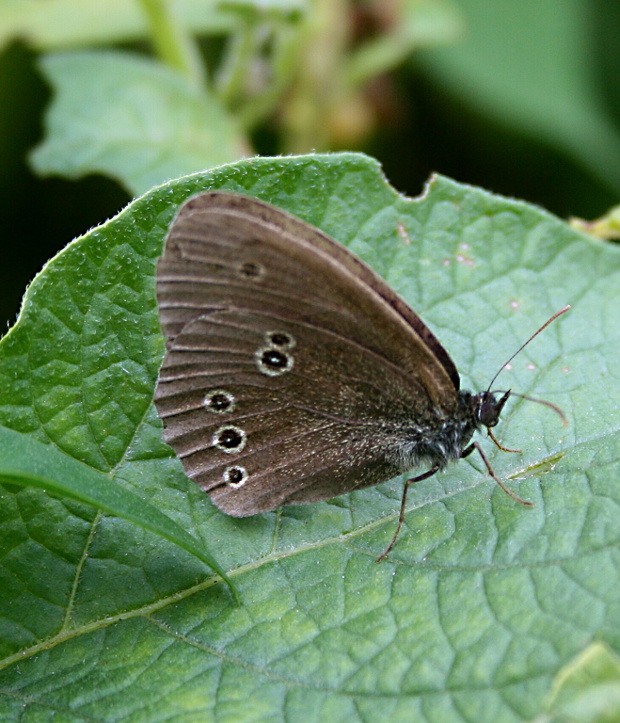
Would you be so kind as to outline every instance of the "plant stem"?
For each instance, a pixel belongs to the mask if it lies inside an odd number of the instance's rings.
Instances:
[[[347,0],[315,0],[306,18],[304,32],[300,37],[298,71],[284,115],[285,137],[285,152],[292,153],[307,152],[312,149],[319,150],[329,147],[330,135],[327,121],[335,99],[339,94],[343,79],[344,59],[349,30],[348,5]]]
[[[216,82],[217,92],[221,102],[229,109],[235,105],[244,94],[244,86],[256,46],[256,39],[257,29],[255,23],[256,19],[253,15],[250,19],[245,17],[239,19],[239,24],[228,39],[225,54],[217,73]]]
[[[205,78],[203,65],[196,44],[191,36],[176,19],[167,0],[140,0],[145,15],[149,25],[151,40],[157,54],[161,60],[171,67],[179,71],[189,79],[196,88],[204,87]]]
[[[289,87],[292,79],[298,71],[300,31],[300,22],[286,18],[274,23],[272,30],[272,47],[270,64],[271,76],[271,82],[260,94],[246,102],[239,110],[239,119],[243,128],[250,129],[256,126],[271,114]]]

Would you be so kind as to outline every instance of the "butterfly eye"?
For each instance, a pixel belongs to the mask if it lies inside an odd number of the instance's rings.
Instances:
[[[228,486],[235,488],[241,487],[248,480],[248,474],[245,468],[238,466],[231,466],[226,468],[223,475],[224,481]]]
[[[207,394],[204,401],[204,405],[208,410],[218,414],[221,414],[234,411],[235,405],[235,399],[232,394],[224,390],[213,390]]]
[[[215,432],[213,439],[213,445],[217,448],[226,453],[234,453],[239,452],[245,447],[246,441],[246,435],[244,431],[237,427],[230,425],[229,426],[221,427]]]

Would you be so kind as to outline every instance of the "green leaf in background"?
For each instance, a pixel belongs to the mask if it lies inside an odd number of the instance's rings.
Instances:
[[[244,153],[245,147],[234,121],[205,89],[198,90],[183,77],[154,61],[116,52],[84,52],[54,55],[41,58],[41,68],[55,89],[54,100],[48,111],[46,140],[31,153],[32,166],[43,175],[55,174],[76,178],[98,172],[110,175],[136,195],[168,179],[235,160]]]
[[[4,720],[194,721],[527,721],[540,715],[559,671],[595,639],[619,649],[620,448],[617,361],[620,355],[620,249],[582,235],[540,209],[436,177],[417,201],[401,197],[387,184],[374,160],[353,154],[248,160],[159,186],[69,246],[46,266],[27,291],[19,321],[0,344],[0,423],[57,448],[150,502],[204,543],[238,587],[243,604],[235,607],[223,584],[214,585],[197,559],[140,527],[37,490],[5,488],[0,505],[0,708]],[[571,421],[568,429],[546,408],[514,398],[495,432],[505,445],[523,448],[523,455],[504,454],[482,440],[497,473],[536,507],[527,510],[501,492],[474,456],[411,488],[405,527],[387,562],[374,562],[393,534],[402,487],[398,480],[321,503],[240,519],[224,516],[187,477],[163,439],[151,399],[163,350],[154,295],[154,264],[177,206],[198,191],[221,188],[246,193],[282,207],[329,233],[370,263],[417,310],[453,356],[467,388],[482,389],[520,343],[553,312],[570,302],[574,309],[544,332],[501,375],[498,385],[558,403]]]
[[[541,716],[536,723],[614,723],[620,720],[620,658],[605,645],[599,642],[594,642],[559,672],[554,685],[548,707],[548,715]]]
[[[99,0],[0,0],[0,49],[16,39],[24,39],[30,46],[43,50],[55,50],[99,44],[126,42],[132,40],[144,40],[149,34],[147,19],[139,3],[134,0],[106,0],[104,4]],[[195,32],[223,33],[230,30],[234,23],[229,13],[220,11],[217,3],[200,0],[176,0],[174,4],[175,15],[184,26]]]
[[[617,194],[620,190],[620,133],[601,95],[595,49],[590,46],[594,36],[591,27],[594,5],[583,0],[522,0],[498,3],[493,0],[460,0],[459,4],[467,30],[462,41],[452,46],[423,52],[415,59],[444,87],[462,102],[538,140],[542,139],[567,153]]]

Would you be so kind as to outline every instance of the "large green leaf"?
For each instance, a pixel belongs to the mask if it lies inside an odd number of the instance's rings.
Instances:
[[[0,345],[0,423],[58,448],[155,505],[205,544],[238,586],[243,605],[236,607],[223,583],[215,585],[199,561],[143,528],[38,490],[6,488],[0,507],[1,719],[141,721],[360,720],[527,721],[541,712],[557,673],[595,638],[620,648],[618,391],[620,250],[581,235],[542,210],[437,177],[417,201],[401,197],[388,186],[374,161],[355,154],[247,160],[161,186],[134,202],[118,216],[72,243],[42,271],[28,290],[19,320]],[[317,504],[237,520],[220,513],[184,475],[180,463],[163,443],[151,400],[163,349],[155,306],[153,272],[168,224],[183,199],[206,188],[224,188],[247,193],[279,205],[327,231],[368,261],[418,310],[455,359],[466,386],[482,390],[510,354],[552,312],[571,302],[574,309],[540,336],[503,372],[498,385],[560,404],[571,422],[567,429],[547,408],[514,398],[496,432],[505,445],[522,447],[523,455],[504,454],[482,441],[497,473],[535,508],[519,506],[494,484],[475,455],[411,489],[405,527],[387,562],[374,562],[393,533],[402,485],[397,481]]]

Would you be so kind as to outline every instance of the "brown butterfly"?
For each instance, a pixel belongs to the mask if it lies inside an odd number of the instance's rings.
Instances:
[[[403,519],[408,485],[429,477],[449,463],[478,449],[491,475],[514,498],[493,472],[479,446],[471,441],[474,431],[495,426],[510,393],[461,391],[459,375],[452,359],[415,312],[366,265],[318,229],[270,205],[251,198],[227,192],[210,192],[194,197],[183,205],[170,229],[157,270],[157,293],[161,325],[168,344],[154,400],[165,427],[164,437],[179,456],[189,477],[202,487],[221,510],[238,518],[289,505],[316,502],[383,482],[421,464],[428,468],[405,484],[398,527],[384,557],[394,544]]]

